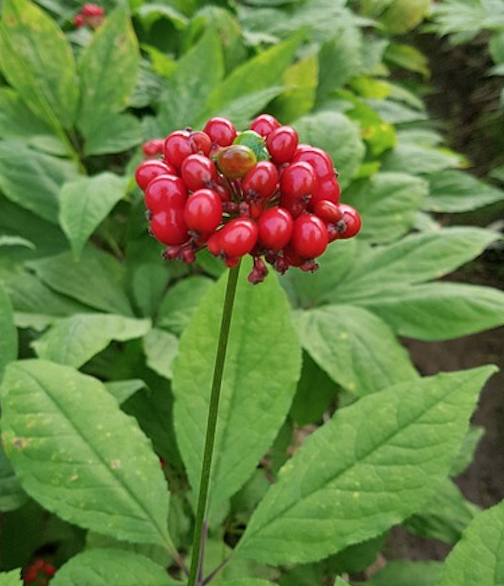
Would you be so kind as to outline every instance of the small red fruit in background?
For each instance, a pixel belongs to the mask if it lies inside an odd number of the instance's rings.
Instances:
[[[234,124],[228,119],[221,117],[215,117],[208,121],[205,126],[204,131],[210,138],[213,142],[222,147],[230,146],[236,137],[236,130]]]

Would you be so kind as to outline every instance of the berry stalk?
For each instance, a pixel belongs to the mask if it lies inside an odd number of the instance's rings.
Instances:
[[[229,271],[220,332],[210,399],[205,442],[200,481],[194,533],[193,538],[192,555],[188,586],[195,586],[199,571],[202,565],[202,547],[205,518],[207,507],[215,437],[221,388],[231,321],[240,267],[240,263]]]

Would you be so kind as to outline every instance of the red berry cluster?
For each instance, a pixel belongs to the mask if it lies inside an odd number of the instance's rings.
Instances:
[[[49,582],[56,572],[56,568],[51,564],[47,562],[43,559],[39,558],[34,561],[23,569],[22,576],[24,584],[31,584],[35,586],[46,586]]]
[[[85,26],[88,26],[92,28],[96,28],[102,23],[105,16],[105,10],[101,6],[91,3],[86,3],[83,7],[80,13],[77,14],[74,18],[74,25],[78,28]]]
[[[340,203],[340,188],[331,159],[325,151],[299,142],[297,132],[291,126],[281,126],[273,116],[261,115],[252,122],[251,129],[240,133],[228,119],[217,117],[208,121],[203,131],[182,130],[173,132],[163,141],[155,139],[142,145],[147,158],[162,154],[162,159],[150,158],[141,163],[136,170],[136,181],[145,194],[151,233],[157,240],[167,246],[165,258],[191,263],[195,261],[195,254],[206,246],[213,255],[222,258],[228,267],[234,267],[244,255],[251,254],[254,259],[254,267],[248,279],[253,283],[260,283],[268,273],[263,258],[282,274],[291,266],[310,272],[318,268],[316,261],[331,241],[354,237],[360,230],[361,222],[358,212],[350,206]]]

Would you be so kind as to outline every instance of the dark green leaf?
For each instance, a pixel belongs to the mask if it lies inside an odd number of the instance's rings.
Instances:
[[[270,446],[288,413],[299,375],[301,358],[298,340],[292,324],[288,303],[273,274],[260,287],[254,289],[247,280],[246,267],[242,267],[234,309],[223,384],[215,451],[210,509],[214,510],[241,487],[252,474],[258,462]],[[179,354],[174,366],[175,428],[179,445],[193,489],[198,487],[211,383],[226,282],[225,276],[204,297],[181,338]],[[243,433],[246,424],[248,433]]]
[[[429,561],[392,560],[394,561],[388,561],[384,569],[377,573],[371,580],[366,583],[370,586],[435,586],[440,575],[442,567],[441,562]]]
[[[103,122],[93,129],[93,133],[88,133],[84,151],[86,155],[100,155],[112,153],[120,153],[132,148],[142,142],[143,136],[141,122],[135,117],[128,114],[110,114]]]
[[[2,69],[9,82],[17,91],[32,111],[50,124],[53,128],[61,125],[66,128],[70,127],[74,121],[78,100],[78,94],[75,64],[71,48],[63,33],[52,19],[40,8],[27,0],[5,0],[3,9],[0,39],[0,49]]]
[[[25,503],[29,499],[21,487],[18,479],[6,455],[2,446],[0,444],[0,512],[7,512],[17,509]]]
[[[170,548],[171,544],[165,523],[168,515],[168,490],[158,462],[147,439],[142,433],[135,421],[122,413],[116,401],[97,379],[82,375],[72,368],[38,360],[28,360],[9,365],[3,384],[3,439],[6,450],[25,490],[48,510],[73,523],[120,539],[141,543],[155,543]]]
[[[388,390],[362,398],[351,406],[338,410],[332,420],[309,437],[297,453],[281,470],[278,482],[272,486],[254,514],[234,554],[270,564],[297,563],[316,561],[354,544],[376,536],[418,510],[432,495],[442,479],[446,477],[459,448],[482,385],[496,369],[488,366],[459,373],[445,374],[396,385]]]
[[[299,325],[300,339],[303,346],[317,363],[335,382],[356,395],[361,396],[381,390],[395,383],[414,379],[417,375],[407,353],[397,341],[392,332],[380,319],[368,312],[356,307],[341,305],[336,305],[305,312],[301,315]]]

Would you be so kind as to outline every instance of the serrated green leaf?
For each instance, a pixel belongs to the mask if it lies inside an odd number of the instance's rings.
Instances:
[[[241,487],[252,474],[258,462],[272,443],[287,415],[299,376],[301,358],[299,344],[291,319],[288,303],[274,275],[270,275],[260,288],[251,287],[247,280],[246,267],[243,266],[236,298],[222,388],[215,447],[210,509],[214,510]],[[226,282],[225,276],[204,297],[181,338],[179,354],[174,366],[173,389],[175,397],[175,429],[179,445],[193,490],[198,488],[212,376]],[[249,432],[243,434],[244,424]]]
[[[166,568],[174,561],[169,553],[163,548],[157,545],[145,544],[134,544],[116,540],[110,537],[106,536],[90,531],[86,533],[86,550],[105,550],[105,553],[110,553],[110,550],[118,550],[132,552],[150,560]]]
[[[397,334],[425,341],[446,340],[483,331],[504,324],[504,293],[493,288],[453,283],[430,283],[409,287],[405,286],[386,289],[367,299],[355,300],[351,302],[365,307],[380,316]]]
[[[72,246],[75,257],[79,257],[87,241],[98,226],[106,217],[118,201],[124,197],[128,183],[128,178],[120,177],[112,173],[105,172],[90,178],[84,177],[64,184],[60,194],[60,204],[59,221]]]
[[[388,561],[384,569],[380,570],[371,580],[366,583],[370,586],[406,586],[435,586],[438,578],[441,572],[442,566],[441,562],[428,561],[392,560],[394,561]]]
[[[422,538],[428,538],[437,539],[448,544],[455,545],[461,537],[462,533],[479,512],[479,508],[466,500],[460,490],[450,479],[446,479],[438,487],[431,499],[423,506],[421,510],[406,521],[405,526],[408,531]]]
[[[488,184],[467,173],[452,170],[430,175],[429,180],[429,195],[424,202],[423,209],[434,212],[443,213],[451,213],[471,211],[490,204],[504,200],[504,191]]]
[[[160,375],[166,378],[171,379],[173,375],[172,368],[172,364],[178,352],[178,339],[172,334],[159,329],[154,328],[146,335],[143,341],[144,349],[146,356],[148,366]]]
[[[171,76],[161,97],[158,120],[161,127],[165,133],[196,123],[206,109],[209,95],[223,78],[224,74],[224,63],[221,43],[218,36],[214,30],[208,29],[199,42],[187,53],[178,60],[176,70]]]
[[[0,586],[23,586],[23,582],[21,578],[21,570],[17,569],[9,572],[0,572]]]
[[[177,335],[181,334],[188,324],[194,312],[197,308],[203,296],[207,293],[214,283],[214,281],[206,277],[200,276],[192,276],[178,282],[173,286],[169,288],[162,302],[157,315],[156,321],[156,325],[161,328],[165,328]]]
[[[15,510],[22,506],[28,499],[26,494],[21,487],[18,479],[8,459],[2,446],[0,444],[0,512],[6,512]]]
[[[261,53],[236,69],[222,82],[216,87],[209,97],[208,110],[209,114],[220,112],[230,104],[240,98],[246,99],[249,94],[269,90],[273,87],[278,87],[278,83],[287,67],[292,60],[300,44],[302,38],[298,35],[295,36]]]
[[[0,137],[4,139],[21,139],[28,142],[29,145],[36,148],[41,144],[41,140],[53,142],[53,154],[65,154],[65,148],[59,140],[54,134],[51,126],[42,119],[34,114],[23,102],[18,93],[9,88],[4,87],[0,89]]]
[[[440,172],[450,168],[460,167],[462,163],[462,157],[446,149],[442,149],[406,143],[407,144],[400,144],[395,148],[384,156],[382,162],[382,171],[387,172],[399,172],[410,173],[416,175],[430,174]]]
[[[20,206],[54,224],[58,224],[59,192],[62,185],[67,181],[72,181],[78,177],[75,168],[70,162],[45,154],[34,151],[29,148],[23,143],[16,141],[0,141],[0,188],[6,197]]]
[[[174,580],[170,577],[164,568],[142,555],[117,549],[96,549],[78,554],[60,568],[52,580],[52,586],[139,586],[179,586],[183,583]]]
[[[504,582],[504,502],[482,513],[472,522],[464,533],[462,539],[452,551],[446,561],[437,586],[501,586]]]
[[[345,200],[358,210],[362,218],[362,230],[359,236],[374,243],[383,243],[392,242],[409,231],[413,226],[418,212],[427,194],[428,184],[421,179],[410,175],[399,173],[378,173],[367,181],[360,181],[354,184],[346,191]]]
[[[303,117],[296,121],[294,125],[299,134],[300,142],[311,144],[327,151],[340,175],[340,181],[344,187],[348,185],[351,179],[356,173],[364,159],[365,148],[360,136],[359,128],[347,117],[342,114],[335,112],[326,111]]]
[[[375,295],[380,291],[397,286],[420,283],[442,277],[481,254],[488,245],[499,237],[499,233],[472,227],[454,227],[440,230],[436,232],[410,235],[393,244],[365,249],[360,253],[358,262],[354,262],[351,269],[340,282],[334,282],[334,298],[341,302],[352,302],[357,299]]]
[[[5,0],[2,16],[0,43],[0,50],[2,70],[9,82],[17,91],[33,112],[48,122],[53,128],[61,125],[66,128],[70,127],[74,121],[78,100],[77,81],[75,63],[71,48],[63,33],[52,19],[38,6],[27,0]]]
[[[396,385],[388,390],[362,398],[351,406],[337,411],[332,420],[309,437],[297,453],[282,469],[277,483],[272,486],[254,514],[236,550],[237,555],[272,564],[312,562],[335,553],[353,544],[375,536],[409,516],[428,500],[439,483],[449,472],[452,461],[458,450],[482,385],[496,368],[487,367],[451,374],[445,374]]]
[[[142,320],[127,318],[119,315],[86,313],[88,314],[77,314],[65,319],[59,320],[43,335],[32,345],[39,357],[60,364],[79,368],[94,356],[106,348],[112,340],[123,341],[142,337],[148,333],[151,327],[151,320]]]
[[[301,344],[322,369],[339,385],[358,396],[363,396],[383,389],[395,383],[415,379],[417,375],[407,353],[384,322],[372,314],[359,308],[347,305],[335,305],[305,312],[301,315],[298,326]]]
[[[120,153],[132,148],[141,143],[143,139],[142,125],[139,119],[134,116],[127,114],[110,114],[101,124],[94,128],[92,133],[88,133],[84,150],[86,156],[95,155],[101,155],[113,153]]]
[[[92,139],[93,135],[103,125],[107,126],[109,117],[122,111],[126,108],[130,96],[134,89],[139,69],[139,54],[138,43],[126,10],[122,8],[118,8],[107,16],[105,21],[94,34],[92,39],[81,54],[78,66],[81,83],[81,102],[78,123],[86,139]]]
[[[41,280],[52,289],[96,309],[131,316],[132,312],[130,304],[122,286],[124,275],[124,269],[115,258],[99,250],[90,247],[85,249],[79,261],[75,261],[70,252],[32,262],[30,266]]]
[[[121,412],[116,401],[98,380],[81,374],[71,368],[40,360],[27,360],[12,364],[8,367],[2,388],[3,394],[2,436],[6,451],[26,492],[46,508],[68,521],[119,539],[139,543],[154,543],[170,548],[171,544],[165,523],[168,515],[168,491],[157,457],[135,421]]]
[[[1,382],[5,368],[12,361],[16,360],[18,351],[18,337],[16,328],[14,322],[14,317],[12,304],[4,285],[0,282],[0,368],[0,382]]]

